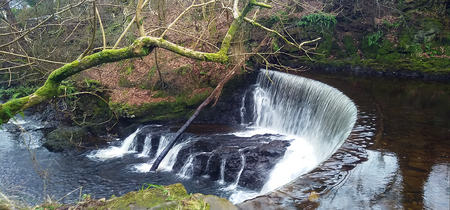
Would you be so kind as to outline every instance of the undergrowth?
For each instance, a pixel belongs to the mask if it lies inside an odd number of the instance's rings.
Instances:
[[[39,88],[35,86],[17,86],[15,87],[11,87],[7,88],[1,87],[0,90],[0,99],[4,100],[13,99],[26,96],[29,95],[34,92]]]

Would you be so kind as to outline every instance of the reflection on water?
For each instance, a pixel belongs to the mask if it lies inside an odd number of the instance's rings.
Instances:
[[[346,75],[342,76],[318,74],[310,72],[302,75],[320,81],[337,88],[354,101],[358,108],[358,119],[350,137],[338,151],[325,163],[297,180],[290,185],[271,193],[264,197],[257,198],[239,205],[245,209],[258,209],[255,207],[262,204],[269,205],[273,210],[281,206],[285,209],[294,209],[319,206],[320,209],[450,209],[449,171],[450,159],[450,89],[448,84],[432,83],[383,78],[356,78]],[[313,192],[321,195],[318,200],[310,201],[309,197]]]
[[[450,173],[450,163],[444,164],[437,164],[432,167],[432,170],[424,187],[424,207],[427,209],[449,209],[450,205],[450,198],[447,196],[450,191],[450,179],[449,181]]]
[[[388,209],[401,207],[402,176],[399,172],[398,158],[392,153],[385,153],[377,151],[367,150],[368,160],[356,166],[353,170],[348,172],[345,179],[340,184],[333,188],[330,192],[323,196],[319,209]]]
[[[401,180],[401,184],[396,187],[387,188],[383,194],[392,195],[385,198],[374,197],[372,203],[384,206],[388,200],[388,208],[399,208],[410,209],[449,209],[450,192],[448,188],[448,165],[450,161],[450,89],[448,84],[432,83],[417,81],[405,81],[396,79],[374,78],[369,79],[345,77],[335,78],[323,77],[327,82],[341,87],[342,91],[354,99],[356,93],[360,92],[367,97],[358,97],[356,103],[363,104],[362,98],[372,102],[380,119],[381,127],[377,129],[379,136],[372,137],[373,143],[368,148],[375,151],[392,154],[397,157],[398,167],[397,173]],[[396,193],[400,189],[401,194]],[[436,193],[441,194],[436,197]],[[380,171],[380,175],[384,174]]]
[[[266,196],[262,196],[254,200],[256,204],[271,205],[267,209],[297,209],[303,207],[301,202],[308,202],[308,197],[312,191],[319,193],[320,198],[316,201],[320,209],[450,209],[450,186],[449,182],[450,168],[450,90],[448,84],[437,84],[412,81],[404,81],[372,78],[368,79],[345,77],[331,77],[311,74],[310,77],[336,87],[353,100],[358,108],[358,120],[348,141],[327,161],[318,168],[289,185]],[[112,168],[101,165],[90,165],[88,159],[80,158],[74,159],[68,155],[50,153],[37,149],[37,153],[40,163],[44,168],[55,167],[62,176],[75,173],[70,168],[77,164],[82,168],[95,167],[95,172],[87,173],[83,170],[75,172],[78,179],[62,183],[49,183],[58,186],[55,190],[45,193],[68,192],[80,186],[89,186],[93,184],[85,179],[86,175],[95,182],[104,195],[121,194],[127,192],[118,188],[139,189],[144,182],[148,182],[148,176],[144,174],[121,186],[115,186],[114,181],[127,178],[118,174],[133,173],[124,165],[134,163],[128,159]],[[45,192],[28,192],[23,188],[44,188],[42,178],[36,175],[27,150],[15,143],[10,134],[0,131],[1,146],[0,151],[0,190],[8,189],[41,195]],[[191,184],[199,188],[205,185],[201,179]],[[83,193],[90,193],[90,189],[83,189]],[[159,181],[161,177],[154,177],[153,181]],[[42,196],[30,199],[42,200]],[[165,173],[160,176],[170,176],[170,173]],[[13,167],[21,164],[23,168]],[[62,160],[55,163],[55,159]]]

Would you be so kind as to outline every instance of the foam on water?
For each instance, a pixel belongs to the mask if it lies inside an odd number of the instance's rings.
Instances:
[[[109,147],[104,149],[92,151],[91,153],[87,155],[87,157],[94,160],[98,160],[102,161],[114,158],[119,158],[124,156],[125,154],[134,153],[136,152],[134,147],[134,143],[136,136],[140,129],[137,129],[137,130],[125,139],[120,147],[112,146]]]

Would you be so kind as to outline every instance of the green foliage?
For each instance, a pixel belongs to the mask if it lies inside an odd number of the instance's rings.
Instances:
[[[129,80],[125,77],[123,76],[121,76],[119,80],[118,86],[119,85],[121,87],[134,87],[134,84]]]
[[[156,91],[158,92],[153,95],[152,94],[152,98],[163,98],[168,96],[168,94],[166,92],[162,91]]]
[[[23,97],[31,94],[37,90],[38,88],[39,87],[31,86],[32,87],[24,86],[19,86],[15,87],[11,87],[6,89],[2,88],[0,88],[0,99],[15,99],[19,97]]]
[[[70,106],[76,105],[75,104],[76,99],[77,101],[77,96],[72,94],[74,94],[78,92],[78,91],[75,85],[74,81],[70,80],[64,80],[66,81],[62,81],[60,86],[59,87],[60,91],[65,97],[66,103]]]
[[[147,190],[151,188],[155,188],[163,190],[164,194],[168,194],[168,190],[164,189],[162,185],[157,185],[146,183],[144,183],[141,189],[142,190]],[[147,186],[145,189],[146,184]]]
[[[337,22],[337,21],[334,15],[327,13],[319,12],[321,13],[313,13],[302,17],[299,22],[297,22],[298,27],[299,26],[312,27],[318,29],[324,32],[324,30],[334,28],[334,27]]]
[[[426,42],[426,40],[424,40],[425,54],[426,52],[429,56],[434,57],[432,56],[437,55],[437,50],[434,49],[436,48],[432,48],[432,43],[430,42]]]
[[[272,47],[275,52],[279,51],[280,49],[280,48],[277,43],[277,39],[273,39],[272,43]]]
[[[190,73],[192,70],[192,66],[191,64],[187,64],[189,65],[182,66],[178,68],[175,70],[177,74],[183,75],[183,77],[186,73]]]
[[[101,89],[103,86],[100,81],[95,80],[93,79],[85,78],[84,80],[84,84],[83,89],[90,92],[103,92],[103,90]]]
[[[357,49],[355,45],[352,37],[350,36],[345,36],[343,39],[344,46],[348,56],[353,57],[357,56],[356,55]]]
[[[207,91],[199,93],[194,95],[188,100],[187,99],[186,105],[189,107],[196,107],[200,104],[209,96],[211,91],[207,90]]]
[[[91,195],[89,194],[83,194],[82,199],[83,200],[92,198],[91,197]]]
[[[315,57],[321,57],[325,56],[326,57],[330,56],[330,55],[332,51],[333,44],[332,35],[328,33],[326,34],[324,34],[323,40],[324,40],[319,46],[316,52],[319,53],[323,54],[324,55],[319,55]]]
[[[397,22],[393,23],[392,24],[385,20],[383,20],[383,24],[389,29],[395,28],[399,28],[400,26],[405,27],[406,27],[406,21],[404,21],[403,19]]]
[[[133,71],[134,70],[134,66],[133,63],[130,63],[124,70],[126,74],[126,75],[130,75]]]
[[[379,45],[379,43],[378,42],[383,35],[383,32],[381,31],[377,31],[379,32],[376,32],[365,37],[368,39],[368,45],[370,46],[375,45]]]

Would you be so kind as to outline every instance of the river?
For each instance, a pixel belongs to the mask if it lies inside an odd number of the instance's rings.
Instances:
[[[387,78],[369,78],[309,73],[301,74],[339,89],[355,103],[358,110],[358,118],[350,136],[336,153],[318,167],[287,185],[260,197],[238,204],[245,209],[253,209],[258,203],[266,205],[266,209],[295,209],[306,205],[315,206],[321,209],[449,209],[450,191],[449,177],[450,163],[450,92],[448,84]],[[150,157],[138,157],[134,154],[124,155],[120,161],[107,160],[102,162],[94,161],[89,158],[90,151],[57,153],[52,153],[39,146],[39,142],[32,144],[31,153],[35,155],[37,161],[33,161],[29,151],[22,142],[22,138],[15,133],[0,131],[0,191],[31,204],[42,202],[47,194],[54,195],[53,199],[67,202],[75,199],[81,194],[91,194],[98,198],[124,194],[128,191],[141,189],[143,183],[170,184],[176,182],[182,182],[190,192],[210,193],[227,197],[231,194],[225,191],[219,192],[209,190],[212,184],[221,187],[220,182],[199,178],[194,180],[184,179],[171,172],[163,171],[151,175],[133,172],[129,165],[139,164],[150,160]],[[234,127],[213,126],[210,130],[227,130],[235,132],[240,131]],[[209,125],[195,125],[190,132],[195,134],[199,130]],[[26,117],[21,123],[31,123]],[[319,199],[313,199],[312,194],[317,194]],[[30,134],[39,137],[39,132]],[[39,175],[38,171],[45,174]]]

